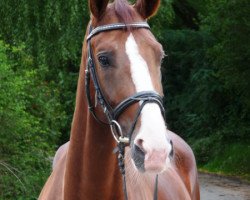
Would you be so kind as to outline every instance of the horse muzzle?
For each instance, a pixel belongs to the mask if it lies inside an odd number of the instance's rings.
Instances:
[[[132,157],[134,164],[139,171],[142,172],[157,173],[157,174],[162,172],[166,170],[173,156],[173,146],[172,141],[167,141],[166,139],[166,146],[162,148],[158,148],[157,146],[154,148],[150,147],[147,143],[141,140],[135,140],[135,141],[132,146]]]

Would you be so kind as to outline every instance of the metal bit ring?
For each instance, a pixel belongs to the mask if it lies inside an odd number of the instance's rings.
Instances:
[[[115,120],[112,120],[110,126],[112,134],[117,143],[121,143],[119,142],[125,143],[129,143],[129,139],[126,137],[124,137],[120,124]]]

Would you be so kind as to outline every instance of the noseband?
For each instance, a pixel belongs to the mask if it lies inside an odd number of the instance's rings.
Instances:
[[[88,57],[86,70],[85,71],[85,88],[89,111],[90,111],[95,119],[99,122],[110,126],[112,134],[117,143],[118,143],[116,152],[119,152],[118,158],[119,164],[120,169],[123,176],[123,182],[125,197],[126,200],[127,198],[126,184],[125,177],[124,156],[125,146],[130,144],[132,135],[134,131],[137,122],[143,108],[147,103],[156,103],[159,107],[164,118],[165,115],[165,110],[164,110],[162,97],[157,92],[153,91],[145,91],[139,92],[129,97],[121,102],[114,108],[109,104],[102,91],[100,86],[96,71],[96,66],[95,62],[93,58],[93,52],[91,46],[91,38],[100,33],[108,31],[117,30],[137,29],[139,28],[150,29],[149,25],[145,22],[138,22],[136,23],[126,24],[120,23],[110,24],[97,27],[93,29],[90,24],[89,30],[89,34],[87,38]],[[120,125],[118,122],[118,119],[123,112],[129,107],[134,104],[140,102],[140,106],[135,115],[134,120],[130,129],[128,133],[124,135]],[[96,100],[101,106],[107,118],[107,122],[105,122],[99,118],[96,114],[95,110],[95,106],[91,100],[90,91],[90,78],[92,78],[95,90]],[[157,199],[157,194],[158,176],[156,176],[154,199]]]

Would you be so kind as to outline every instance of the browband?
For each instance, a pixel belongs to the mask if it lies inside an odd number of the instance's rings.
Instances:
[[[150,27],[147,22],[138,22],[136,23],[132,23],[128,24],[118,23],[111,24],[100,26],[97,27],[92,30],[88,36],[87,39],[88,40],[94,36],[95,35],[99,33],[104,31],[115,30],[129,28],[143,28],[150,29]]]

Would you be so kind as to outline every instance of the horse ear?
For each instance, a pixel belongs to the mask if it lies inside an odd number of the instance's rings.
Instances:
[[[89,8],[94,17],[98,19],[101,18],[105,11],[108,3],[110,1],[108,0],[89,0]]]
[[[151,17],[156,14],[156,13],[158,10],[160,4],[160,0],[137,0],[136,5],[135,3],[135,7],[137,10],[141,15],[144,19],[147,19]]]

